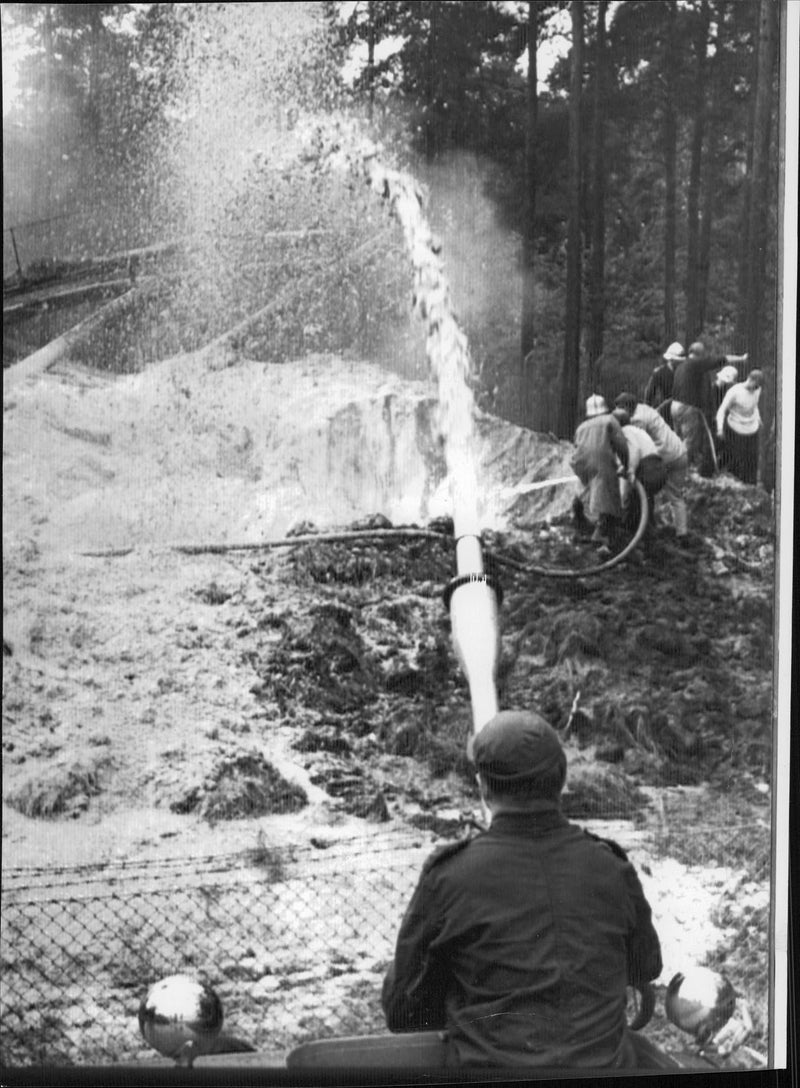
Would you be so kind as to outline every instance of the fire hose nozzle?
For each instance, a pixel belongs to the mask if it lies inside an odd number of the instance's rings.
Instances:
[[[460,574],[450,581],[444,591],[443,597],[450,614],[454,649],[469,685],[473,715],[473,730],[476,734],[499,710],[495,682],[500,653],[498,610],[502,599],[502,591],[496,577],[482,572]]]

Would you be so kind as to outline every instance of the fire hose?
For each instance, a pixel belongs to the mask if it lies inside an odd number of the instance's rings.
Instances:
[[[603,573],[625,560],[640,543],[647,527],[649,517],[648,502],[646,491],[638,479],[634,483],[639,501],[640,513],[638,524],[633,536],[619,552],[602,563],[591,567],[570,569],[540,567],[535,565],[522,563],[505,556],[498,554],[491,556],[496,563],[525,573],[529,573],[545,577],[570,579]]]
[[[323,543],[345,543],[361,539],[384,540],[411,539],[416,538],[449,542],[453,539],[451,534],[437,530],[409,528],[348,530],[323,533],[306,533],[250,543],[193,545],[189,544],[172,545],[172,550],[188,555],[211,554],[220,554],[232,551],[256,551]],[[640,503],[640,517],[634,535],[621,551],[604,562],[591,567],[570,569],[552,568],[522,563],[497,553],[490,553],[493,562],[526,573],[555,578],[576,578],[601,573],[621,563],[641,541],[647,526],[648,514],[647,496],[640,482],[636,480],[635,484]],[[98,552],[81,552],[82,555],[100,558],[127,554],[131,549],[121,549]]]
[[[695,408],[701,418],[705,435],[709,445],[714,472],[715,474],[719,472],[719,464],[714,439],[704,412],[700,408]],[[656,410],[660,415],[672,402],[672,398],[669,398],[657,406]]]

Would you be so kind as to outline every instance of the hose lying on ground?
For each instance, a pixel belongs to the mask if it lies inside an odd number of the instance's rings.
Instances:
[[[403,528],[350,530],[337,532],[300,534],[252,543],[195,545],[191,544],[172,545],[171,550],[190,555],[211,554],[223,554],[230,551],[251,551],[325,543],[343,543],[365,539],[381,540],[418,538],[453,543],[452,534],[435,530],[410,528]],[[579,578],[604,572],[621,563],[641,541],[647,526],[648,508],[646,493],[640,481],[635,481],[641,512],[637,528],[632,538],[621,551],[604,562],[592,567],[577,569],[564,569],[541,567],[520,562],[498,553],[486,552],[495,563],[526,573],[555,578]],[[131,554],[131,547],[79,553],[84,556],[95,558],[112,558]]]
[[[505,556],[489,553],[496,563],[524,572],[552,578],[578,578],[601,573],[614,567],[627,558],[640,542],[646,530],[649,516],[647,496],[644,488],[640,481],[636,480],[635,484],[640,504],[640,519],[636,530],[632,538],[621,551],[603,563],[592,567],[577,569],[544,568],[522,563]]]

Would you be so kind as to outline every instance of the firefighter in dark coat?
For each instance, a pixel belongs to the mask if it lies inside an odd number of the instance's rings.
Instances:
[[[575,434],[575,451],[571,460],[573,470],[584,487],[583,495],[572,506],[578,526],[585,521],[596,525],[592,540],[611,552],[622,550],[624,539],[621,520],[622,511],[618,475],[618,464],[627,471],[628,447],[618,422],[611,414],[604,398],[596,393],[586,400],[586,418],[578,427]]]
[[[563,817],[559,801],[566,774],[566,757],[556,732],[535,712],[501,711],[475,736],[473,754],[485,803],[492,814],[491,827],[470,840],[445,846],[428,860],[400,927],[394,962],[383,984],[383,1008],[391,1031],[446,1030],[449,1065],[554,1069],[624,1069],[637,1067],[636,1044],[626,1022],[627,983],[643,987],[662,972],[660,944],[651,919],[651,910],[634,869],[619,846],[590,835]]]
[[[704,416],[710,407],[710,385],[708,377],[712,371],[728,366],[747,362],[748,355],[729,355],[719,356],[709,354],[703,343],[695,342],[690,347],[686,361],[678,365],[675,371],[673,386],[671,413],[673,428],[686,444],[690,465],[696,465],[701,476],[713,476],[714,440]]]
[[[675,367],[686,358],[685,350],[679,342],[674,342],[667,349],[663,356],[663,362],[653,370],[644,392],[643,399],[644,403],[658,410],[667,423],[671,423],[666,413],[669,409],[673,391]]]

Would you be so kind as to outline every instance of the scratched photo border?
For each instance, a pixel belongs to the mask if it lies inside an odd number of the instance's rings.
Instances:
[[[792,778],[792,726],[798,711],[794,690],[793,619],[795,564],[795,483],[797,286],[798,104],[800,97],[797,57],[800,46],[800,2],[796,0],[775,0],[780,6],[780,145],[782,160],[780,206],[781,210],[778,313],[780,356],[776,363],[776,414],[777,430],[775,523],[776,535],[774,628],[774,744],[772,794],[772,826],[770,1038],[769,1069],[777,1071],[791,1069],[790,1033],[797,1028],[791,1021],[796,1014],[790,1006],[790,993],[796,982],[790,957],[790,929],[792,925],[789,896],[792,831],[789,800],[796,785]],[[107,1079],[95,1069],[79,1079],[80,1067],[65,1073],[62,1083],[145,1083],[135,1072],[119,1073]],[[232,1071],[217,1083],[255,1083],[246,1069]],[[762,1070],[708,1075],[716,1080],[720,1075],[750,1083]],[[296,1078],[266,1074],[263,1083],[300,1083]],[[355,1083],[350,1077],[308,1079],[304,1082]],[[213,1083],[214,1070],[198,1070],[197,1083]],[[146,1083],[159,1083],[157,1073],[149,1069]],[[161,1083],[180,1083],[167,1070]],[[565,1079],[583,1079],[566,1073]]]
[[[780,350],[777,370],[779,385],[776,528],[777,537],[775,615],[775,749],[773,774],[772,951],[770,999],[770,1068],[789,1069],[790,1055],[796,1060],[796,1035],[791,1049],[789,1031],[796,1033],[796,1009],[788,996],[796,987],[791,950],[790,878],[792,827],[790,803],[796,800],[796,778],[792,783],[792,726],[798,708],[794,688],[793,608],[795,591],[796,401],[798,214],[798,105],[800,94],[797,63],[793,63],[800,41],[800,4],[780,0],[780,125],[781,171],[778,323]]]

